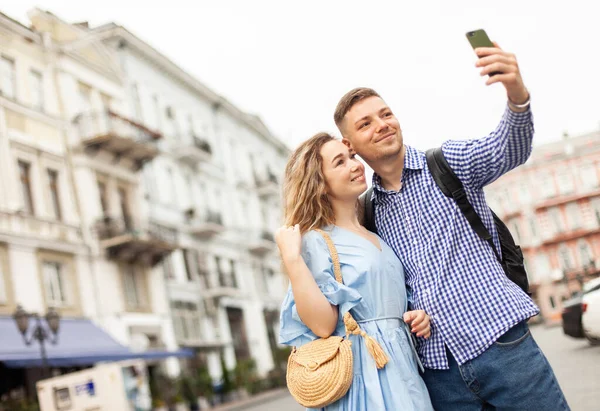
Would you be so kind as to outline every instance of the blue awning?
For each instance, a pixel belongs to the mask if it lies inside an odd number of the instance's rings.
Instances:
[[[53,345],[47,340],[45,344],[48,362],[50,366],[57,367],[80,366],[89,365],[100,362],[115,361],[130,359],[159,359],[171,357],[190,357],[194,355],[194,351],[186,349],[175,351],[154,350],[141,352],[133,352],[126,347],[120,344],[104,331],[86,319],[76,319],[62,318],[60,324],[57,344]],[[11,368],[21,368],[40,367],[42,363],[39,343],[35,340],[27,347],[12,317],[0,317],[0,362]],[[28,335],[31,335],[36,321],[31,320]],[[45,326],[45,321],[41,322]]]

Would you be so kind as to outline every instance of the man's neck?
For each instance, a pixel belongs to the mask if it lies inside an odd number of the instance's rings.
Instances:
[[[401,151],[398,155],[391,157],[379,160],[375,162],[369,163],[369,165],[380,178],[382,187],[387,190],[395,191],[399,191],[401,187],[401,182],[406,152],[406,146],[403,144]]]

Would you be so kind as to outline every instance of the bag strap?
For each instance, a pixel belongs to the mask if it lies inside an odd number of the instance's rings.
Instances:
[[[344,321],[346,336],[352,334],[362,336],[365,340],[366,345],[368,350],[375,362],[378,369],[383,368],[389,360],[386,354],[381,347],[378,342],[367,334],[360,327],[349,311],[344,314]],[[341,268],[338,254],[334,244],[329,235],[324,231],[320,229],[316,229],[324,238],[331,256],[334,268],[334,274],[337,281],[341,284],[343,284],[343,280],[341,272]]]
[[[360,197],[363,208],[364,214],[364,225],[368,230],[372,232],[377,233],[377,229],[375,221],[374,211],[374,207],[372,199],[373,190],[374,190],[373,186],[372,186],[364,193]]]
[[[453,172],[444,155],[441,147],[426,150],[426,158],[429,170],[434,180],[446,197],[453,198],[460,210],[467,220],[469,224],[478,236],[487,242],[491,246],[494,253],[499,262],[503,262],[497,250],[492,236],[468,199],[463,185],[457,175]]]

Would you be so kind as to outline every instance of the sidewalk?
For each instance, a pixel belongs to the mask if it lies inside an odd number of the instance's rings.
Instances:
[[[272,401],[281,397],[289,395],[287,388],[280,388],[256,395],[242,400],[220,405],[211,409],[211,411],[239,411],[265,403]]]

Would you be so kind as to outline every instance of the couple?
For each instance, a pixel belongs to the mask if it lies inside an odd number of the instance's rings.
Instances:
[[[404,144],[398,119],[374,90],[361,88],[348,92],[339,102],[333,117],[343,137],[343,143],[324,132],[310,138],[293,153],[286,168],[284,188],[285,226],[276,231],[276,239],[291,286],[281,308],[280,343],[299,347],[319,337],[345,334],[342,316],[350,310],[362,329],[379,343],[390,360],[384,368],[378,370],[362,339],[351,334],[355,378],[345,396],[325,408],[329,410],[458,410],[569,410],[568,405],[549,364],[530,334],[526,320],[540,312],[529,296],[507,278],[488,243],[477,236],[452,199],[446,198],[431,177],[424,153]],[[486,225],[499,249],[499,241],[482,189],[503,174],[525,162],[530,154],[533,129],[528,92],[524,85],[514,56],[497,47],[476,49],[481,75],[501,71],[488,79],[487,84],[502,83],[508,96],[507,108],[496,130],[485,138],[445,142],[442,148],[444,155],[464,185],[471,203]],[[357,199],[367,188],[363,166],[355,157],[355,151],[374,169],[372,199],[378,236],[360,225]],[[316,229],[325,229],[335,244],[341,265],[343,285],[335,281],[331,256],[324,238]],[[419,339],[415,351],[411,333]]]

